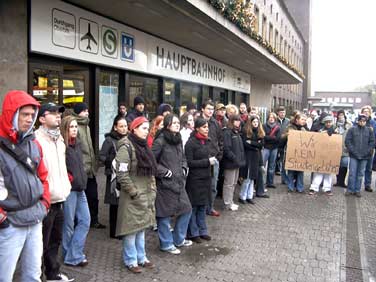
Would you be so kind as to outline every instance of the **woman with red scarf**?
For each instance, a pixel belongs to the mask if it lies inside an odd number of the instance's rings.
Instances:
[[[192,213],[189,224],[187,233],[187,237],[194,242],[200,243],[204,240],[212,240],[208,233],[206,222],[206,206],[208,205],[211,198],[211,167],[216,162],[215,157],[209,157],[209,148],[208,144],[210,141],[208,138],[209,129],[207,121],[201,117],[197,117],[194,128],[195,128],[185,146],[185,151],[189,172],[186,183],[186,190],[192,206]]]

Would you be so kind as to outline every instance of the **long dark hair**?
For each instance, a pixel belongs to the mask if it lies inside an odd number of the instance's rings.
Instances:
[[[126,122],[126,118],[121,115],[118,115],[114,118],[112,126],[111,131],[114,131],[115,126],[117,126],[117,125],[120,120],[125,120]]]

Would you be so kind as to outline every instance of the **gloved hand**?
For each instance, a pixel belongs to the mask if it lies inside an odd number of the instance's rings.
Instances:
[[[170,170],[168,170],[164,176],[166,178],[171,178],[172,176],[172,171]]]
[[[186,177],[188,174],[189,169],[185,167],[183,167],[183,175]]]
[[[139,195],[138,192],[137,193],[131,196],[132,201],[133,200],[137,198],[138,198]]]
[[[217,160],[215,157],[210,157],[209,159],[210,165],[214,165]]]
[[[9,227],[9,223],[8,219],[3,220],[0,224],[0,229],[4,229]]]

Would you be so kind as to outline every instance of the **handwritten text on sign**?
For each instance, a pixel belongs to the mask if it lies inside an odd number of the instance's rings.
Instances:
[[[286,170],[306,171],[334,174],[338,174],[342,152],[342,136],[334,134],[335,135],[330,136],[326,133],[307,132],[294,130],[289,131],[286,156],[285,167]]]

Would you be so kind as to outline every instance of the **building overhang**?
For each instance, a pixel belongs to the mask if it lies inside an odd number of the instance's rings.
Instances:
[[[80,0],[69,0],[69,2],[83,8],[149,33],[176,44],[192,50],[215,60],[249,73],[252,77],[265,80],[275,84],[294,84],[301,83],[302,79],[257,42],[242,32],[239,28],[219,14],[207,1],[197,0],[176,1],[162,0],[140,0],[126,1],[110,0],[102,1]]]

